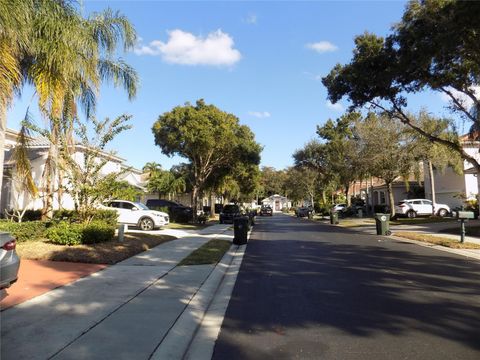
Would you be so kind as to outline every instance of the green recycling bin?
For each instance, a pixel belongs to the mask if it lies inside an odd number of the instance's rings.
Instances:
[[[249,229],[249,217],[247,216],[242,216],[238,217],[235,217],[233,221],[234,223],[234,233],[233,244],[238,245],[242,245],[247,244],[248,239],[247,237]]]
[[[387,235],[387,236],[391,235],[391,231],[389,229],[389,224],[390,214],[377,213],[375,214],[376,230],[376,234],[379,235]]]
[[[339,221],[338,212],[334,211],[331,211],[330,214],[330,224],[339,224]]]

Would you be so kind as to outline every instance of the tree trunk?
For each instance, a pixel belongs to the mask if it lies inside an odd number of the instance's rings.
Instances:
[[[196,223],[197,221],[197,217],[198,201],[198,197],[199,189],[197,184],[195,184],[192,189],[192,198],[193,204],[192,209],[193,207],[193,222]]]
[[[392,219],[395,215],[394,196],[391,182],[387,183],[387,190],[389,201],[390,213]]]
[[[346,193],[345,191],[346,195],[347,207],[350,207],[351,205],[351,198],[349,190],[349,187],[350,183],[348,183],[348,185],[347,183],[345,187],[346,189]]]
[[[435,192],[435,183],[433,170],[433,166],[431,161],[429,159],[428,163],[429,173],[431,191],[432,209],[432,216],[436,215],[435,214],[436,195]]]
[[[322,198],[323,206],[326,206],[327,202],[326,195],[326,190],[322,189]]]
[[[369,188],[368,179],[366,179],[366,184],[365,201],[365,205],[366,213],[369,214],[370,212],[370,203]]]
[[[0,204],[2,204],[3,184],[3,179],[4,159],[4,155],[6,131],[6,117],[7,109],[5,105],[1,103],[1,99],[0,102]],[[0,215],[2,214],[4,209],[0,209]]]
[[[210,198],[210,215],[212,218],[215,214],[215,199],[216,197],[214,193],[212,192],[211,191]]]

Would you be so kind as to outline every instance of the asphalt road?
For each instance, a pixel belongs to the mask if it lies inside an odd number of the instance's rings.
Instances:
[[[362,234],[349,230],[282,215],[276,215],[271,218],[259,218],[243,261],[214,353],[214,359],[419,359],[480,359],[480,262],[445,252],[383,237]]]

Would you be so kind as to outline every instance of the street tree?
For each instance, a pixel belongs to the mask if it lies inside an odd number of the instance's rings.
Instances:
[[[325,141],[325,158],[328,170],[335,178],[338,184],[344,188],[348,206],[350,206],[351,200],[349,189],[352,182],[363,176],[363,169],[365,163],[359,153],[354,136],[353,129],[357,121],[361,118],[360,114],[356,112],[344,114],[334,122],[330,119],[322,126],[317,126],[317,134]]]
[[[155,139],[155,144],[159,146],[164,154],[168,156],[178,155],[188,159],[192,167],[193,182],[192,191],[194,209],[198,209],[198,199],[201,192],[205,190],[206,183],[213,173],[226,166],[233,166],[237,163],[258,164],[260,160],[261,146],[255,142],[254,135],[247,126],[239,124],[239,119],[232,114],[222,111],[213,105],[208,105],[202,100],[198,100],[195,105],[188,103],[183,106],[178,106],[169,112],[162,114],[154,124],[152,129]]]
[[[352,61],[345,65],[337,64],[322,81],[328,90],[328,98],[334,103],[346,96],[354,107],[371,106],[388,114],[390,118],[399,120],[431,141],[441,144],[451,149],[473,165],[480,175],[480,162],[472,155],[465,151],[457,139],[448,139],[431,132],[417,123],[407,110],[407,95],[430,90],[440,93],[450,99],[450,109],[472,124],[472,129],[478,128],[478,117],[474,116],[471,107],[478,108],[480,104],[478,89],[480,74],[480,23],[477,18],[480,11],[480,2],[472,2],[448,0],[409,1],[402,19],[392,30],[391,34],[385,38],[368,33],[356,37]]]
[[[357,146],[360,151],[361,156],[368,165],[368,172],[372,175],[384,181],[386,186],[389,202],[390,213],[393,218],[395,215],[395,202],[392,184],[396,179],[403,178],[407,183],[409,177],[418,167],[418,160],[416,154],[416,145],[412,137],[404,125],[398,122],[394,122],[387,114],[379,115],[371,112],[364,120],[356,123],[355,130]]]

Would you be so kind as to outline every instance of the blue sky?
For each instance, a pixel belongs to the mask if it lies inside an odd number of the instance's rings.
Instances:
[[[142,168],[145,163],[155,161],[167,169],[183,160],[177,157],[167,159],[155,144],[151,128],[159,115],[179,105],[202,98],[223,110],[234,114],[255,133],[257,141],[264,146],[261,165],[282,168],[292,165],[292,153],[315,136],[316,126],[322,124],[329,118],[337,118],[344,110],[346,102],[333,106],[327,103],[327,93],[320,80],[337,63],[347,63],[351,58],[354,36],[367,31],[380,35],[388,34],[391,26],[401,18],[405,3],[398,1],[283,2],[265,1],[261,2],[107,1],[83,1],[84,14],[110,7],[125,14],[134,25],[140,38],[136,51],[120,55],[138,71],[140,78],[140,88],[136,99],[130,102],[123,90],[107,85],[103,86],[98,101],[97,118],[115,117],[124,113],[131,114],[133,129],[119,135],[110,146],[133,167]],[[445,104],[437,94],[426,94],[410,100],[410,104],[413,111],[423,106],[438,114],[449,114],[444,109]],[[9,111],[8,126],[16,130],[32,96],[32,90],[27,88]],[[42,125],[42,120],[34,110],[37,123]]]

